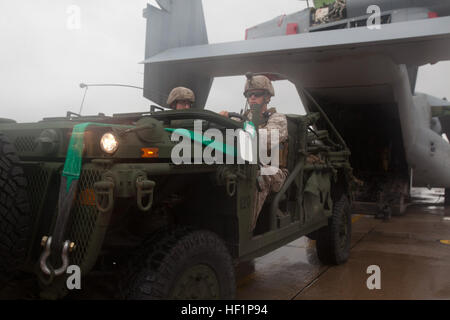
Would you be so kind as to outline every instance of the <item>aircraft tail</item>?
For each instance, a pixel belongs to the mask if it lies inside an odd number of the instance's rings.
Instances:
[[[144,11],[144,16],[147,20],[145,60],[146,60],[169,49],[208,44],[208,39],[202,4],[202,0],[156,0],[161,9],[155,7],[149,4]],[[183,72],[183,66],[178,66],[175,64],[165,65],[164,67],[146,64],[144,76],[144,97],[160,105],[165,106],[170,90],[175,87],[180,86],[188,87],[194,91],[196,95],[196,108],[204,108],[211,87],[212,81],[212,77],[201,77],[195,76],[190,72]]]

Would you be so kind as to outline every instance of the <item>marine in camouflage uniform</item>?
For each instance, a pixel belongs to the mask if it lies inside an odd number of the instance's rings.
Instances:
[[[249,105],[259,104],[263,104],[262,111],[261,123],[259,127],[259,135],[267,135],[267,147],[259,146],[271,151],[271,135],[272,131],[278,131],[278,144],[280,152],[279,163],[279,167],[271,167],[268,165],[264,165],[263,168],[273,170],[271,175],[261,175],[261,172],[258,172],[258,179],[259,189],[258,187],[254,198],[252,218],[249,231],[253,231],[255,227],[262,208],[267,197],[270,192],[279,192],[283,185],[288,175],[287,164],[287,142],[288,138],[287,119],[285,115],[277,112],[275,108],[268,109],[267,105],[270,101],[270,98],[275,95],[271,80],[265,76],[261,75],[254,76],[248,73],[245,86],[244,95],[247,99]],[[219,114],[228,116],[227,112],[224,111]],[[251,120],[251,112],[245,115]]]
[[[260,191],[256,190],[256,194],[254,198],[252,221],[250,225],[250,231],[253,231],[256,225],[258,218],[268,194],[272,192],[279,192],[283,185],[288,175],[288,171],[286,168],[286,157],[288,133],[287,128],[287,119],[285,115],[277,112],[274,107],[263,113],[263,122],[259,129],[260,136],[267,133],[267,150],[270,150],[271,146],[271,131],[278,131],[279,135],[279,141],[278,145],[280,149],[280,160],[279,167],[271,167],[274,173],[270,175],[262,175],[258,172],[259,177],[258,181]],[[264,168],[268,169],[269,165],[264,165]]]

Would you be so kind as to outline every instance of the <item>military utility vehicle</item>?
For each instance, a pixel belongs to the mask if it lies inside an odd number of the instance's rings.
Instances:
[[[348,161],[350,153],[339,134],[318,106],[317,112],[304,115],[287,115],[289,136],[287,162],[289,174],[281,190],[268,196],[254,230],[249,229],[257,185],[260,163],[236,152],[243,139],[248,143],[256,143],[250,133],[260,123],[257,115],[252,121],[236,121],[206,110],[194,109],[177,111],[152,108],[150,112],[112,115],[82,116],[69,112],[65,118],[46,118],[36,123],[19,123],[5,119],[0,119],[0,272],[2,287],[9,283],[19,283],[24,278],[33,278],[41,298],[62,298],[68,293],[67,280],[75,266],[80,267],[82,279],[100,277],[104,274],[114,275],[119,299],[232,299],[235,295],[235,268],[239,262],[252,260],[305,235],[317,240],[318,257],[325,264],[341,264],[349,258],[351,230],[352,170]],[[191,164],[174,164],[172,152],[179,144],[172,136],[179,127],[192,142]],[[215,154],[234,159],[233,164],[203,163],[194,149],[199,147],[202,151],[211,147]],[[201,134],[212,128],[226,135],[238,130],[230,146]],[[202,133],[196,132],[194,121],[200,121]]]

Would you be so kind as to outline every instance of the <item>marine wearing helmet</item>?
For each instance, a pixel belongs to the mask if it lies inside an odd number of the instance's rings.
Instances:
[[[263,75],[257,75],[253,76],[253,74],[249,73],[247,73],[246,78],[247,76],[247,80],[245,86],[244,92],[244,96],[248,98],[248,94],[255,91],[262,91],[264,92],[271,97],[275,96],[275,94],[273,86],[269,78]]]
[[[254,75],[250,72],[246,74],[247,79],[245,85],[243,94],[247,99],[248,105],[253,105],[257,104],[259,105],[263,105],[261,111],[263,115],[266,115],[265,120],[269,119],[268,118],[267,107],[268,103],[270,103],[271,97],[275,96],[275,92],[271,80],[267,77],[263,75]],[[229,113],[227,111],[223,111],[219,113],[225,117],[229,117]],[[268,111],[273,111],[272,109]],[[248,116],[248,113],[245,115]]]
[[[167,105],[171,108],[177,110],[179,110],[188,109],[192,107],[193,103],[195,103],[195,95],[193,91],[187,88],[183,87],[175,87],[170,93],[167,101]]]

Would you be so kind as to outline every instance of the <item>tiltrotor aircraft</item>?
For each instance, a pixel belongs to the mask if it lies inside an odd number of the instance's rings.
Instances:
[[[450,145],[442,135],[450,136],[450,103],[446,100],[415,91],[419,66],[450,60],[450,1],[434,0],[316,0],[315,5],[299,12],[278,17],[245,30],[245,40],[209,45],[201,0],[157,0],[160,9],[149,4],[144,11],[147,23],[144,96],[162,105],[170,89],[180,85],[192,88],[198,96],[197,108],[204,108],[214,77],[244,75],[247,71],[272,74],[272,80],[288,80],[295,85],[306,110],[312,111],[316,102],[323,108],[352,151],[351,162],[356,177],[365,183],[356,196],[355,203],[370,209],[388,205],[394,214],[403,213],[411,186],[450,188]]]

